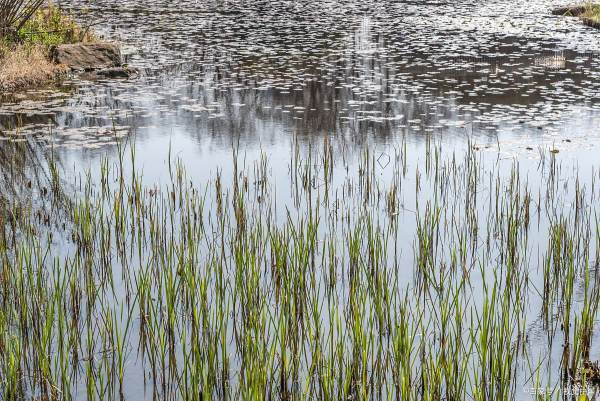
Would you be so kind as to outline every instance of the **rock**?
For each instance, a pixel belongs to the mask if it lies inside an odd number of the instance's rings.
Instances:
[[[572,16],[578,16],[582,14],[586,11],[586,8],[582,6],[570,6],[568,7],[560,7],[553,10],[552,13],[553,15]]]
[[[139,73],[138,69],[127,67],[114,67],[100,70],[95,72],[98,77],[109,78],[128,78]]]
[[[55,63],[65,65],[73,70],[87,71],[99,69],[104,69],[116,67],[120,67],[122,63],[120,50],[117,45],[106,43],[97,43],[93,44],[77,44],[61,45],[53,47],[51,51],[51,58]]]

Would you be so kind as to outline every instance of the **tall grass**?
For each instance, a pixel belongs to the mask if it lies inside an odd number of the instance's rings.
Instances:
[[[231,399],[254,400],[510,400],[521,397],[521,385],[539,385],[546,376],[550,384],[565,388],[589,376],[600,295],[593,257],[597,256],[598,224],[593,210],[598,195],[573,179],[573,192],[561,193],[565,181],[557,161],[541,163],[542,183],[532,187],[515,161],[507,170],[485,165],[476,153],[444,155],[440,146],[428,144],[423,167],[407,162],[406,146],[394,151],[386,178],[381,180],[376,154],[364,151],[353,164],[347,155],[336,155],[327,141],[307,154],[294,145],[289,162],[289,199],[279,195],[266,156],[249,165],[234,151],[231,176],[217,171],[209,180],[195,184],[180,161],[169,161],[170,179],[161,186],[146,183],[135,160],[135,149],[120,148],[118,161],[103,160],[96,179],[89,173],[77,179],[77,186],[48,185],[48,203],[7,215],[0,238],[0,377],[3,400],[38,399],[116,399],[128,397],[128,386],[147,389],[147,398],[187,400]],[[564,338],[562,363],[546,372],[531,352],[531,316],[539,317],[548,338]],[[533,248],[547,244],[536,260]],[[51,159],[52,178],[61,172]],[[533,238],[536,225],[543,240]],[[54,183],[69,182],[65,177],[52,179]]]

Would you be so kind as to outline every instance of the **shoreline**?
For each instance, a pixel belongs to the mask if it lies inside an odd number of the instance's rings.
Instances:
[[[0,62],[0,91],[5,92],[11,92],[34,88],[50,83],[59,79],[67,74],[69,70],[67,66],[53,63],[48,55],[48,51],[41,46],[35,45],[29,48],[25,46],[21,46],[13,50],[9,50],[7,55]]]
[[[69,66],[54,61],[50,53],[53,47],[68,44],[81,44],[94,43],[97,39],[94,34],[83,28],[68,14],[60,8],[51,3],[46,6],[38,9],[27,19],[22,27],[0,38],[0,92],[11,92],[29,89],[49,84],[67,74],[70,70]]]
[[[597,29],[600,29],[600,4],[590,4],[586,5],[579,5],[562,7],[556,8],[552,10],[552,14],[557,16],[576,17],[586,26]]]

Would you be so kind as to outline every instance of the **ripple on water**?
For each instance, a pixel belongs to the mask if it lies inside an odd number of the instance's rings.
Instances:
[[[127,62],[146,71],[139,80],[90,81],[74,78],[65,82],[60,91],[45,90],[7,96],[0,110],[0,130],[30,132],[26,124],[44,122],[58,129],[99,128],[116,124],[134,129],[151,125],[161,128],[152,132],[168,134],[173,126],[183,127],[194,138],[221,136],[225,147],[236,134],[244,133],[244,141],[257,144],[266,133],[276,131],[283,140],[288,132],[303,132],[313,136],[328,132],[364,132],[376,139],[408,134],[437,133],[446,136],[468,123],[472,134],[513,133],[506,146],[520,136],[529,139],[529,132],[555,133],[576,124],[590,142],[598,138],[593,126],[600,114],[600,89],[597,32],[580,24],[576,19],[556,17],[550,12],[557,2],[539,0],[523,3],[515,1],[484,3],[476,1],[442,2],[348,1],[266,1],[177,3],[120,1],[71,1],[64,5],[83,18],[110,22],[96,27],[104,36],[122,41]]]

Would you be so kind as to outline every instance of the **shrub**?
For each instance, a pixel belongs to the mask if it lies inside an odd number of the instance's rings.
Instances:
[[[84,41],[89,41],[93,39],[92,35],[85,29],[81,27],[69,16],[64,13],[56,6],[51,5],[37,10],[31,17],[22,27],[19,32],[21,40],[49,46],[61,44],[76,43]]]
[[[0,37],[12,36],[16,36],[21,29],[43,4],[45,0],[0,0]]]

